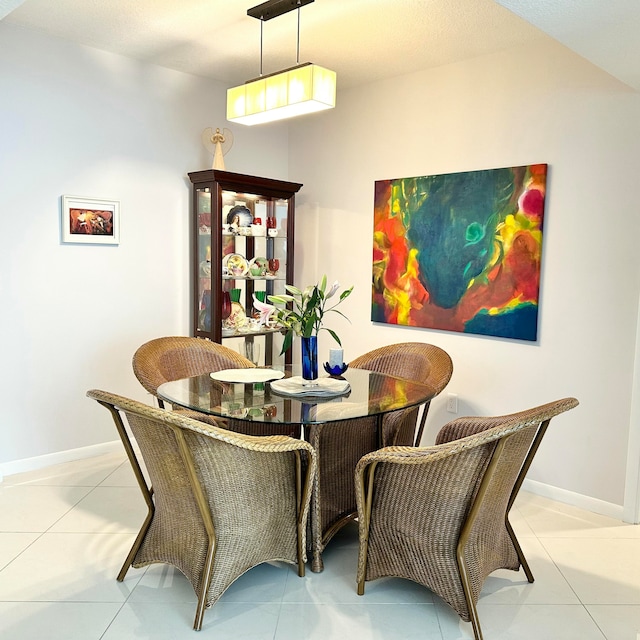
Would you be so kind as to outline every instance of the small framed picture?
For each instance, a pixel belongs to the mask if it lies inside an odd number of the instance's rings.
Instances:
[[[62,242],[67,243],[97,244],[118,245],[120,234],[120,205],[119,201],[63,195],[61,209],[61,220]]]

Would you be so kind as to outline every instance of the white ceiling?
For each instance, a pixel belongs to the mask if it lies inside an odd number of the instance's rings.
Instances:
[[[640,85],[640,0],[318,0],[300,10],[300,62],[311,61],[336,71],[340,87],[349,87],[383,78],[450,63],[552,37],[639,91]],[[211,78],[233,86],[260,75],[260,21],[247,15],[247,9],[261,3],[253,0],[0,0],[0,17],[3,21],[83,44],[177,70]],[[296,64],[297,11],[292,12],[263,23],[263,73],[270,73]]]

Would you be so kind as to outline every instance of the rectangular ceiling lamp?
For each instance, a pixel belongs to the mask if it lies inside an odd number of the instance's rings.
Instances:
[[[336,73],[332,71],[311,63],[305,63],[295,67],[250,81],[242,85],[227,90],[227,119],[240,124],[251,125],[266,123],[335,107],[336,83]]]

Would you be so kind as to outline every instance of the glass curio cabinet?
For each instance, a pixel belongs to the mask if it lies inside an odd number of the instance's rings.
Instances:
[[[285,292],[285,284],[293,282],[294,266],[295,196],[302,185],[294,183],[212,169],[188,173],[192,186],[192,239],[191,250],[192,272],[192,334],[232,347],[258,364],[291,363],[290,349],[284,356],[280,356],[283,336],[279,328],[260,325],[254,297],[268,302],[268,296]]]

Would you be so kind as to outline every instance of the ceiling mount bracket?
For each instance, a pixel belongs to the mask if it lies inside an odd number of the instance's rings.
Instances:
[[[266,21],[307,5],[315,1],[313,0],[268,0],[268,1],[247,10],[247,15],[258,19],[262,21]]]

